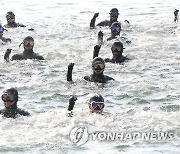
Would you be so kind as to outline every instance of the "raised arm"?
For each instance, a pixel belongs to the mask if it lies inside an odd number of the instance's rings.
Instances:
[[[72,117],[73,113],[72,111],[73,111],[74,106],[77,99],[77,97],[76,96],[72,96],[72,98],[71,96],[69,100],[68,111],[67,116],[70,117]]]
[[[99,16],[99,13],[95,13],[92,19],[91,18],[90,27],[92,29],[96,28],[95,27],[96,18]]]
[[[94,45],[93,58],[94,59],[96,57],[98,57],[101,46],[102,45],[96,45],[95,47]]]
[[[103,33],[104,32],[100,31],[98,33],[98,44],[101,45],[103,44]]]
[[[68,66],[67,77],[67,81],[72,81],[72,72],[74,65],[74,63],[70,63]]]
[[[9,61],[9,56],[11,52],[12,49],[7,49],[4,55],[4,61],[5,59],[8,63]]]

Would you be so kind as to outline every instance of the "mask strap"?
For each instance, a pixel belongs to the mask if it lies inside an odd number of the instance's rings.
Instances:
[[[19,45],[19,49],[23,43],[23,42]]]

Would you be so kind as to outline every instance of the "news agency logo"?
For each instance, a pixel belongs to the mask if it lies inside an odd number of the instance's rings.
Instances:
[[[84,144],[89,140],[96,141],[94,140],[105,141],[119,141],[123,142],[139,140],[146,141],[161,141],[170,140],[174,138],[174,133],[172,132],[114,132],[98,131],[90,133],[88,131],[87,127],[82,126],[80,127],[74,127],[69,134],[71,142],[76,145],[79,146]]]
[[[75,127],[71,130],[69,135],[71,142],[78,146],[81,145],[85,144],[88,140],[89,139],[89,135],[87,127],[81,126],[83,127]]]

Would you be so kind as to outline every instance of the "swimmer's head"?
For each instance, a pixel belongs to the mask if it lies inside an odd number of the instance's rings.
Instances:
[[[116,35],[120,35],[121,29],[121,23],[117,22],[114,22],[111,26],[111,33],[116,36]]]
[[[91,111],[91,112],[98,113],[102,113],[105,106],[103,97],[99,94],[95,94],[97,95],[92,96],[90,99],[88,104]]]
[[[105,63],[103,59],[99,57],[95,57],[92,62],[92,65],[93,73],[100,75],[98,74],[103,74],[103,72],[105,68]]]
[[[121,42],[114,42],[111,48],[112,54],[113,54],[113,58],[118,58],[116,57],[122,56],[123,50],[124,49],[126,48],[123,47],[123,43]]]
[[[113,8],[111,9],[109,15],[110,13],[110,20],[114,22],[117,21],[119,13],[118,9],[117,8]]]
[[[9,11],[8,13],[7,11],[6,18],[9,23],[11,23],[15,22],[15,14],[13,12]]]
[[[26,37],[20,45],[20,47],[22,43],[24,48],[26,50],[32,50],[34,46],[34,40],[31,36],[27,36],[29,37]]]
[[[8,90],[4,91],[1,97],[5,107],[7,108],[12,107],[17,107],[18,95],[18,91],[14,88],[10,88],[12,89],[6,89]]]

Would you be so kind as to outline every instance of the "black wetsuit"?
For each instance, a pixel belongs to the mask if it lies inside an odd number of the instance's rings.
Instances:
[[[33,50],[29,50],[31,51],[24,51],[24,52],[20,54],[16,54],[12,56],[12,60],[22,60],[31,59],[44,60],[44,58],[38,54],[33,52]]]
[[[93,82],[104,83],[108,82],[110,80],[115,80],[113,78],[102,74],[98,75],[94,74],[89,75],[91,76],[86,76],[83,78],[87,81]]]
[[[25,25],[14,22],[13,23],[9,23],[5,25],[4,26],[4,27],[8,28],[12,28],[23,27],[27,27]]]
[[[129,58],[122,56],[119,57],[110,59],[111,58],[107,58],[103,60],[106,62],[117,63],[122,63],[127,60],[131,60]]]
[[[30,115],[29,112],[22,110],[16,107],[18,106],[14,105],[13,106],[4,108],[5,109],[0,110],[0,115],[1,113],[4,117],[11,118],[16,118],[16,115],[20,114],[18,115],[29,116]]]

